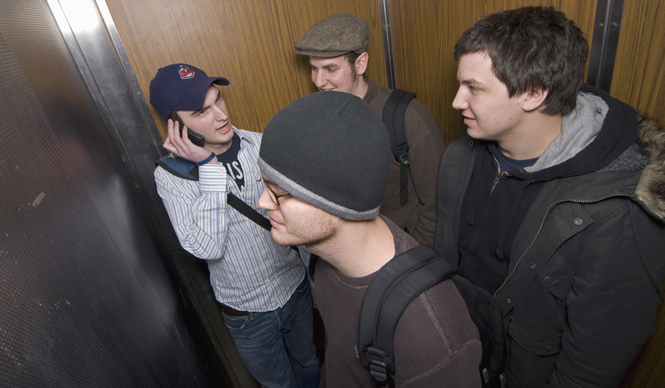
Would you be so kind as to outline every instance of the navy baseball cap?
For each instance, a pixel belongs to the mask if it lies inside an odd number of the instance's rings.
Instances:
[[[211,84],[228,85],[231,83],[225,78],[221,77],[210,77],[203,71],[191,65],[178,63],[180,64],[172,64],[159,69],[150,84],[150,102],[166,121],[173,110],[195,111],[199,109],[203,106],[208,88]]]

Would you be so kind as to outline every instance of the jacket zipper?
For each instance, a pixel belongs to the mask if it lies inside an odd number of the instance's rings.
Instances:
[[[495,188],[498,184],[500,181],[501,176],[503,175],[507,176],[509,174],[506,172],[501,172],[500,164],[499,164],[497,159],[495,158],[497,157],[493,157],[493,159],[497,167],[497,175],[494,179],[493,182],[493,186],[491,190],[490,195],[492,195]]]

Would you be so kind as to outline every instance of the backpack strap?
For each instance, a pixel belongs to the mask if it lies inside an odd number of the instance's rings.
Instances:
[[[404,91],[396,88],[390,95],[384,107],[382,117],[390,138],[393,155],[397,162],[400,163],[400,203],[403,207],[406,204],[408,196],[408,167],[410,163],[409,147],[408,146],[404,129],[404,118],[406,109],[412,99],[415,98],[415,94],[410,92]]]
[[[361,361],[370,371],[372,378],[377,386],[382,387],[395,385],[392,379],[395,369],[393,351],[393,337],[398,322],[403,312],[412,300],[434,285],[450,277],[456,273],[456,269],[429,246],[422,245],[399,255],[382,267],[369,285],[362,304],[359,322],[359,332],[358,353]]]
[[[265,229],[270,231],[272,226],[269,220],[257,211],[242,200],[233,194],[230,191],[227,195],[227,204],[234,208],[246,217]]]
[[[157,164],[172,174],[183,179],[198,181],[199,176],[198,171],[198,165],[191,161],[177,156],[172,153],[159,159]],[[269,220],[234,194],[230,192],[227,195],[227,204],[242,214],[249,219],[270,232],[272,226]]]
[[[160,158],[156,163],[170,173],[183,179],[192,180],[197,181],[199,177],[198,172],[198,165],[192,161],[179,157],[171,153]]]

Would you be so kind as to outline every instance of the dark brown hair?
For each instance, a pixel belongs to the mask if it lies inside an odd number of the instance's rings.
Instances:
[[[535,7],[526,7],[518,9],[503,11],[490,15],[479,21],[463,33],[454,48],[454,57],[457,62],[462,55],[477,53],[485,53],[491,57],[493,74],[507,87],[510,97],[537,90],[547,90],[548,94],[544,104],[543,114],[554,115],[558,114],[565,115],[573,111],[576,105],[577,95],[583,83],[585,64],[588,58],[589,46],[580,29],[562,13],[551,8]]]
[[[356,82],[358,75],[355,68],[355,63],[358,58],[361,55],[355,52],[350,52],[346,54],[343,55],[351,67],[352,81],[352,82]]]

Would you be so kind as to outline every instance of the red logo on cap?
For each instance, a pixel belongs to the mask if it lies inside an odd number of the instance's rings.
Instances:
[[[188,66],[181,65],[179,70],[180,78],[183,79],[190,79],[194,77],[195,73],[195,72],[187,67]]]

